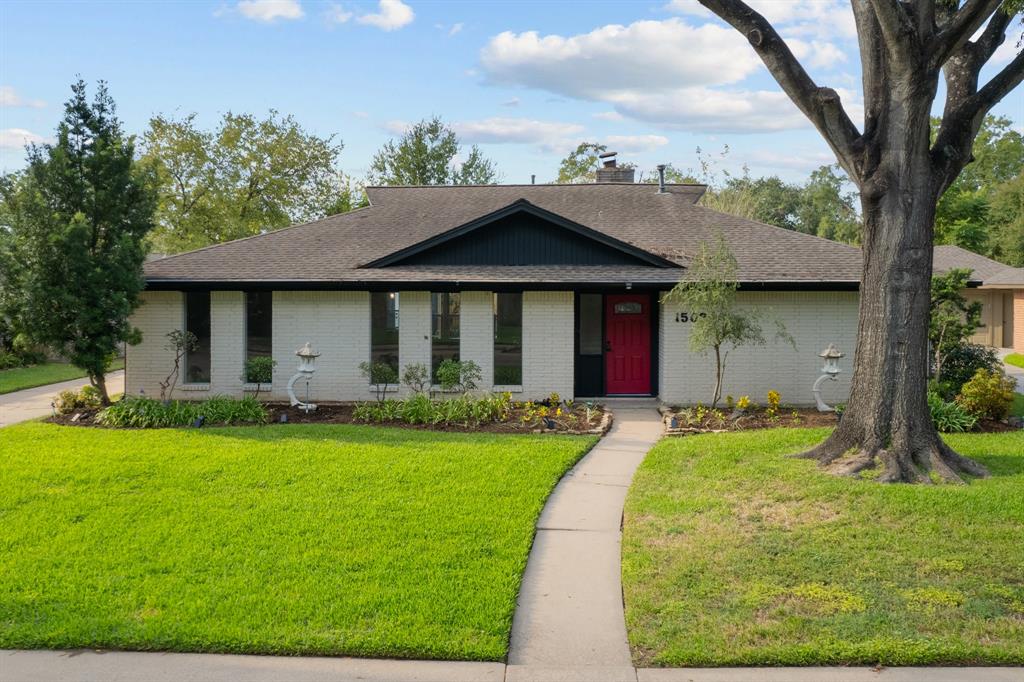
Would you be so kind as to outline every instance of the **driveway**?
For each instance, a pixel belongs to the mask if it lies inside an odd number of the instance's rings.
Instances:
[[[0,395],[0,427],[41,417],[52,414],[52,402],[55,396],[65,390],[78,390],[89,383],[88,379],[82,378]],[[124,392],[124,371],[120,370],[106,375],[107,389],[110,394],[120,393]]]
[[[1017,392],[1024,393],[1024,369],[1013,365],[1007,364],[1004,360],[1003,366],[1008,376],[1015,378],[1017,382]],[[1001,349],[997,352],[1001,360],[1006,357],[1005,356],[1014,352],[1012,349]]]

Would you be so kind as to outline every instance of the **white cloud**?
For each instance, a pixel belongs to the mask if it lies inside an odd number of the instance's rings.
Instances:
[[[414,19],[415,15],[411,7],[405,4],[400,0],[379,0],[378,7],[378,13],[365,14],[356,18],[359,23],[371,25],[386,31],[391,31],[399,29],[411,23]]]
[[[362,119],[366,119],[369,117],[369,113],[365,111],[360,110],[356,110],[351,112],[352,116]]]
[[[402,120],[392,120],[381,123],[380,126],[383,130],[394,135],[403,135],[413,126],[410,122]]]
[[[747,4],[761,15],[778,30],[788,34],[813,35],[825,40],[848,39],[856,36],[856,26],[850,3],[846,0],[746,0]],[[665,6],[671,12],[718,21],[714,14],[694,0],[673,0]]]
[[[481,51],[481,63],[490,82],[518,84],[585,99],[602,99],[611,93],[629,91],[662,91],[680,87],[738,82],[760,68],[760,61],[741,36],[732,29],[710,24],[694,27],[674,17],[664,21],[639,21],[627,26],[609,25],[576,36],[540,35],[534,31],[520,33],[504,32],[494,37]]]
[[[509,107],[517,107],[522,103],[518,97],[513,97],[509,99],[502,102],[500,106]]]
[[[624,119],[623,115],[617,111],[611,110],[613,111],[605,111],[592,114],[592,117],[598,119],[608,121],[620,121]]]
[[[559,150],[577,143],[582,137],[585,128],[578,124],[536,120],[523,118],[493,117],[488,119],[455,122],[452,127],[463,142],[472,143],[492,143],[535,144],[546,150]]]
[[[658,135],[610,135],[601,139],[609,148],[621,153],[638,153],[652,151],[669,143],[668,138]]]
[[[796,38],[786,37],[785,41],[796,57],[812,67],[830,68],[841,62],[845,62],[847,58],[846,54],[833,43],[825,41],[816,40],[806,41]]]
[[[1019,52],[1024,49],[1024,30],[1018,30],[1015,32],[1008,32],[1004,41],[996,50],[993,54],[989,63],[997,65],[1007,63],[1014,59]]]
[[[449,30],[448,33],[449,36],[453,36],[459,33],[463,30],[464,26],[463,22],[458,22],[453,24]]]
[[[773,169],[782,169],[798,171],[806,174],[824,165],[830,165],[836,163],[836,157],[827,151],[796,150],[785,152],[780,152],[764,149],[753,152],[749,155],[746,161],[751,165]]]
[[[12,86],[0,86],[0,107],[6,108],[11,107],[45,108],[46,104],[43,100],[37,100],[25,99],[18,94]]]
[[[267,22],[272,22],[278,19],[294,20],[304,17],[304,12],[298,0],[240,0],[237,4],[237,9],[244,17],[258,21]]]
[[[29,144],[37,144],[50,141],[49,139],[25,129],[17,128],[8,128],[6,129],[0,129],[0,149],[16,149],[20,150]]]
[[[620,93],[612,101],[618,111],[627,116],[668,128],[707,132],[742,133],[786,130],[807,127],[809,123],[786,95],[779,91],[726,91],[702,87],[693,87],[649,95],[641,92]]]
[[[329,24],[343,24],[348,22],[353,16],[353,12],[345,10],[342,5],[335,3],[330,3],[324,14],[324,17]]]
[[[481,51],[480,60],[487,81],[545,90],[554,94],[611,105],[614,111],[594,114],[602,120],[618,120],[625,116],[668,128],[727,133],[774,131],[808,127],[809,123],[781,90],[737,85],[755,73],[763,73],[761,62],[742,36],[732,28],[713,22],[694,27],[678,17],[660,21],[638,21],[627,26],[607,25],[584,34],[569,36],[505,32],[493,37]],[[828,68],[846,60],[846,55],[835,43],[813,37],[788,39],[793,51],[811,65]],[[787,6],[791,3],[778,1],[765,4],[782,21],[802,19],[800,12]],[[836,3],[817,0],[796,0],[814,7],[834,9]]]

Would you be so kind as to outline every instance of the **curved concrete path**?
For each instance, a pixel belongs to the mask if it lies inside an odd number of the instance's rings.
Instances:
[[[77,390],[90,383],[86,377],[0,395],[0,427],[53,414],[51,402],[58,393],[65,390]],[[124,392],[124,370],[117,370],[106,375],[107,390],[111,395]]]
[[[623,506],[634,472],[663,431],[662,419],[653,400],[630,400],[608,401],[614,415],[613,429],[558,483],[542,512],[521,587],[513,623],[506,681],[551,680],[636,681],[625,626],[621,585],[621,529]]]

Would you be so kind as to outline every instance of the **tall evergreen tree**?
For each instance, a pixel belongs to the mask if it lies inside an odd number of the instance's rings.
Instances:
[[[102,81],[91,104],[83,80],[74,84],[53,144],[33,145],[28,149],[28,166],[20,182],[2,184],[10,233],[4,278],[7,304],[12,307],[19,328],[33,341],[63,353],[71,363],[87,372],[106,405],[110,402],[103,378],[121,342],[136,342],[141,335],[127,320],[138,305],[143,284],[142,267],[146,255],[145,238],[152,227],[156,199],[152,184],[138,169],[134,160],[134,139],[124,134],[115,113],[115,104]]]

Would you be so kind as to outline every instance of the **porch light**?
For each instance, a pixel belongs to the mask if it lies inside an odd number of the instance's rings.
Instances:
[[[315,352],[310,343],[306,342],[296,353],[299,359],[296,375],[292,376],[287,385],[287,390],[290,400],[290,404],[308,413],[316,409],[316,405],[308,402],[309,394],[309,383],[315,371],[315,362],[320,353]],[[302,378],[306,380],[306,402],[300,401],[296,396],[294,390],[294,383]]]
[[[828,347],[818,354],[823,360],[822,374],[818,377],[813,386],[812,393],[813,393],[818,411],[823,412],[835,412],[834,408],[825,403],[821,397],[821,386],[825,380],[837,381],[837,375],[842,372],[837,361],[846,355],[838,350],[834,344],[829,344]]]

